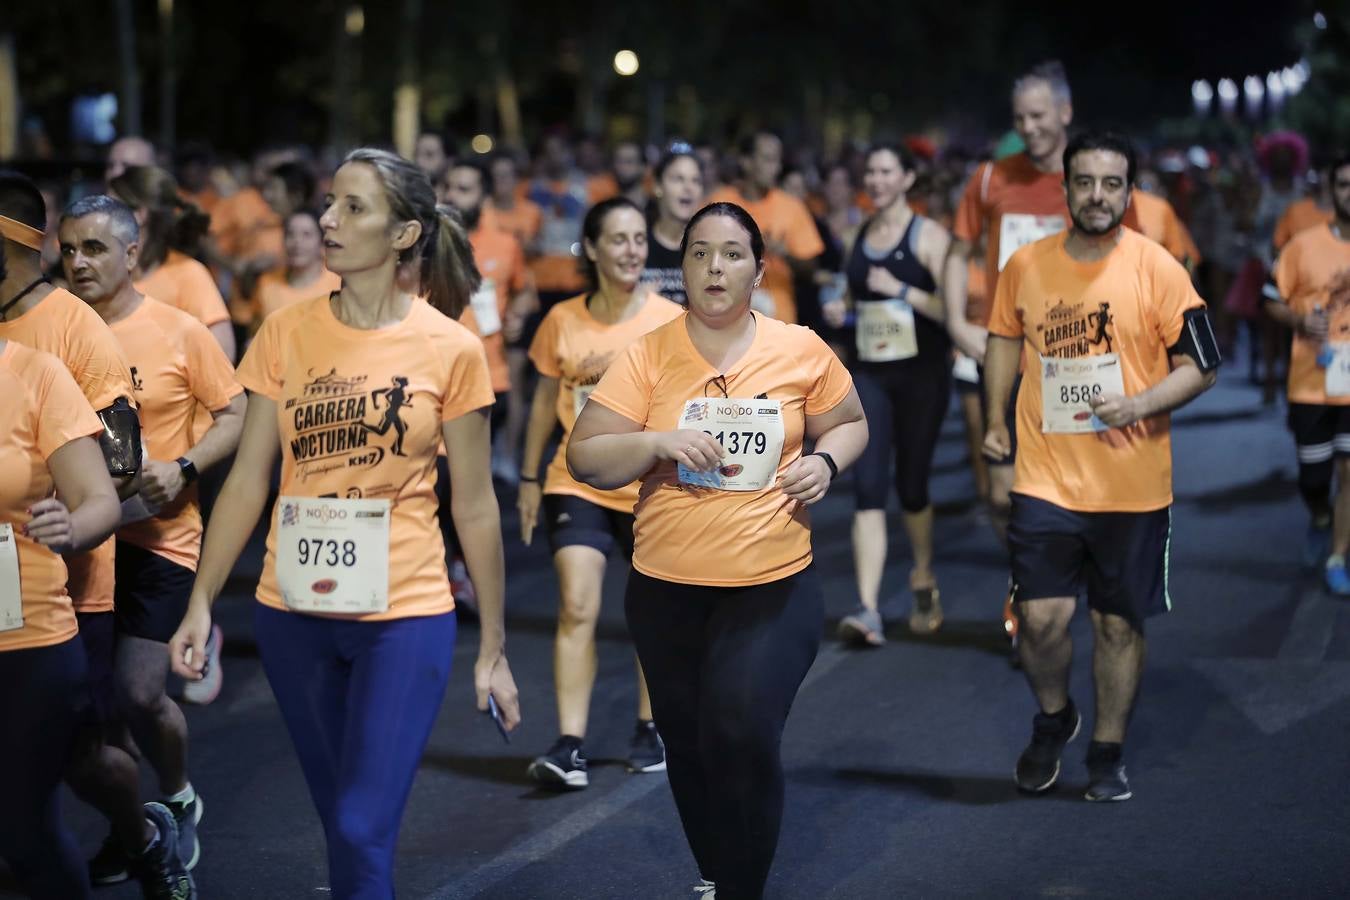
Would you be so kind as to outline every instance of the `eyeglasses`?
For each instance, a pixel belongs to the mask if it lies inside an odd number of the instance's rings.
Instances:
[[[709,398],[709,387],[715,387],[720,391],[722,398],[729,399],[727,384],[725,375],[719,374],[705,383],[703,394],[704,398]]]

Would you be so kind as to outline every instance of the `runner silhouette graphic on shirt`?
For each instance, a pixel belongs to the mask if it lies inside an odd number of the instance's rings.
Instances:
[[[407,427],[398,412],[403,408],[412,406],[406,390],[409,380],[402,376],[394,376],[391,380],[393,386],[385,389],[378,389],[371,392],[371,404],[377,411],[380,407],[380,397],[384,396],[386,403],[383,419],[378,426],[362,422],[363,427],[377,435],[384,436],[392,426],[396,432],[396,437],[391,448],[391,454],[406,456],[402,448]]]
[[[1089,343],[1095,346],[1105,342],[1107,354],[1112,352],[1112,339],[1107,329],[1114,319],[1109,310],[1109,303],[1101,303],[1097,312],[1088,314],[1087,318],[1090,325],[1095,325],[1096,331],[1095,336],[1089,338]]]

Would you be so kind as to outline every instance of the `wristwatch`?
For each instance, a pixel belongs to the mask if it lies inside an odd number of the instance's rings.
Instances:
[[[837,465],[829,453],[821,451],[817,451],[807,455],[814,455],[823,459],[826,463],[830,471],[832,481],[838,476],[838,469]]]
[[[186,485],[190,485],[198,479],[199,474],[193,462],[185,457],[179,457],[176,461],[179,466]]]

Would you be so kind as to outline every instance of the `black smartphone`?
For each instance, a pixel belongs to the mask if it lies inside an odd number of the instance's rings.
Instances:
[[[491,716],[498,731],[505,742],[510,745],[511,740],[508,732],[505,727],[502,719],[500,710],[493,695],[489,693],[488,706],[488,711]]]

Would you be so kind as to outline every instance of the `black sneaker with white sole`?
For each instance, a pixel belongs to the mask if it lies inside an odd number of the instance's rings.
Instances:
[[[1129,800],[1133,795],[1127,778],[1119,745],[1103,745],[1093,742],[1089,747],[1087,762],[1089,773],[1089,785],[1085,795],[1086,800],[1094,802],[1115,802]]]
[[[631,773],[657,773],[666,771],[666,760],[664,744],[652,720],[639,720],[630,746],[626,769]]]
[[[588,786],[587,760],[582,752],[582,743],[580,739],[569,735],[562,735],[546,754],[536,758],[530,765],[527,771],[529,777],[543,786],[563,790],[579,790]]]
[[[1081,716],[1070,698],[1064,711],[1053,715],[1041,712],[1034,715],[1032,740],[1018,759],[1015,776],[1018,788],[1027,793],[1040,794],[1052,788],[1059,777],[1063,748],[1078,735],[1081,725]]]

